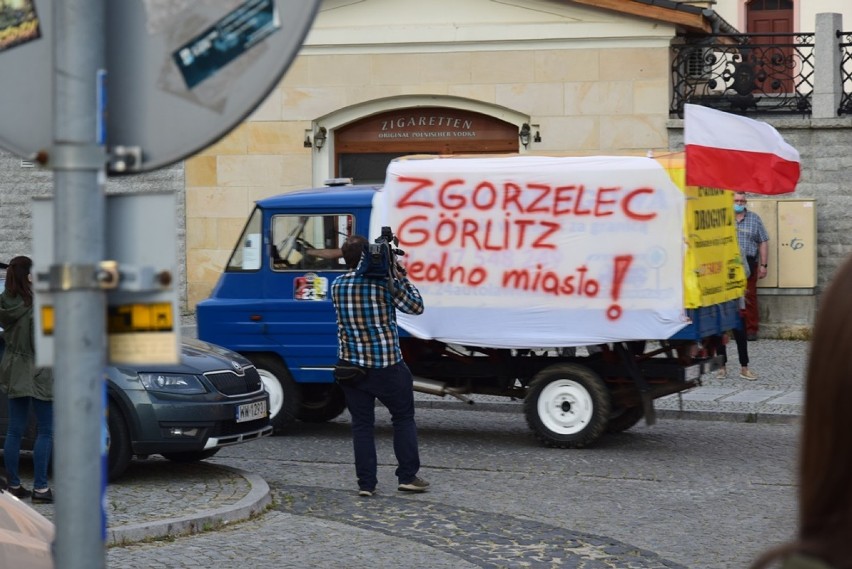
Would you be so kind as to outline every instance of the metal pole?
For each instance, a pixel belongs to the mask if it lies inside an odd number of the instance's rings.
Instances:
[[[106,365],[105,293],[97,287],[96,271],[105,254],[105,152],[100,131],[98,72],[105,67],[105,0],[65,0],[52,3],[54,11],[54,146],[49,159],[54,169],[54,252],[51,285],[55,300],[54,413],[54,469],[56,538],[54,552],[56,567],[62,569],[100,569],[105,567],[105,549],[103,531],[101,450],[103,411],[104,370]]]

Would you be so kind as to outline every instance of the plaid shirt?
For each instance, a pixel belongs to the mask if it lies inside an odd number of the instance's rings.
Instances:
[[[331,287],[331,296],[337,312],[339,350],[338,355],[339,359],[369,368],[381,368],[390,366],[402,360],[396,317],[396,309],[408,314],[421,314],[424,307],[419,291],[405,276],[395,281],[393,293],[388,286],[387,281],[356,275],[353,271],[336,278]]]
[[[737,233],[740,253],[748,259],[757,259],[759,252],[759,244],[769,240],[769,236],[759,215],[746,210],[742,220],[737,221]]]

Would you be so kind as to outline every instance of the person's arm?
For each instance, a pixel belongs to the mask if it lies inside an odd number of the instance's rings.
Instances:
[[[340,248],[328,249],[312,249],[308,248],[303,252],[307,255],[329,260],[334,260],[338,259],[342,257],[342,251]]]
[[[420,314],[424,311],[424,306],[422,298],[417,288],[404,275],[394,279],[392,293],[394,306],[399,310],[407,314],[411,314],[415,315]]]
[[[759,244],[758,274],[758,278],[761,279],[766,277],[768,270],[768,241],[764,241]]]

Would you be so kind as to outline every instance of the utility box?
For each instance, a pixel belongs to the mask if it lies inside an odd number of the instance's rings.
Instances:
[[[757,286],[764,289],[813,288],[817,286],[817,227],[816,204],[814,199],[749,199],[748,206],[749,210],[760,215],[770,237],[767,276],[763,279],[758,280]]]
[[[778,213],[778,236],[776,252],[778,260],[778,288],[812,288],[817,286],[817,238],[816,229],[817,225],[815,199],[803,199],[801,200],[779,200],[777,205]]]
[[[777,288],[779,285],[779,267],[777,246],[779,242],[778,233],[778,199],[753,199],[749,197],[747,206],[748,210],[760,216],[769,236],[768,251],[768,265],[766,277],[757,281],[757,286],[761,288]]]

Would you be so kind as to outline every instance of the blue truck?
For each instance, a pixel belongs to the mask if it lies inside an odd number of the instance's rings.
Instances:
[[[329,295],[331,282],[346,271],[338,249],[349,234],[370,235],[375,196],[381,187],[352,185],[345,180],[330,180],[327,185],[258,200],[211,296],[197,305],[198,337],[238,352],[254,363],[270,396],[270,410],[275,432],[285,432],[295,421],[322,422],[333,419],[345,410],[344,396],[331,375],[338,348],[335,310]],[[653,400],[698,386],[701,376],[722,365],[714,350],[718,337],[738,324],[738,301],[727,301],[686,311],[691,322],[671,337],[609,342],[587,346],[504,348],[457,344],[416,337],[401,329],[401,345],[405,359],[415,378],[414,391],[458,398],[473,404],[476,395],[498,396],[523,400],[524,415],[532,432],[544,445],[566,449],[588,446],[604,434],[625,431],[645,418],[649,425],[655,422]]]

